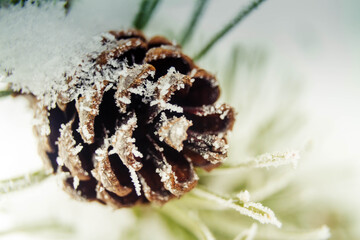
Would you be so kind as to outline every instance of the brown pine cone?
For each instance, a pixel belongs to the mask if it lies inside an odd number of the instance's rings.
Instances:
[[[182,53],[179,47],[163,37],[157,36],[148,41],[140,31],[130,30],[117,32],[112,31],[102,39],[102,45],[105,50],[98,54],[92,54],[83,62],[72,76],[65,76],[67,85],[58,91],[56,106],[48,106],[38,107],[35,114],[45,125],[39,123],[34,129],[39,138],[40,153],[51,171],[61,176],[65,190],[78,199],[95,200],[118,208],[132,206],[139,203],[153,202],[164,203],[175,197],[179,197],[196,186],[198,179],[193,167],[200,167],[209,171],[220,164],[227,157],[227,134],[234,124],[234,110],[228,105],[214,105],[221,93],[216,78],[206,71],[197,67],[190,58]]]

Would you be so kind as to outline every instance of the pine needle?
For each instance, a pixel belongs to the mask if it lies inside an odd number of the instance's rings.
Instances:
[[[148,23],[153,13],[160,1],[161,0],[142,0],[141,5],[140,3],[140,8],[134,19],[133,24],[134,27],[140,30],[144,28]]]
[[[298,161],[300,157],[298,151],[285,151],[283,152],[266,153],[261,155],[260,155],[248,161],[234,165],[227,165],[225,164],[211,171],[211,175],[212,173],[223,174],[225,170],[226,171],[230,171],[242,169],[247,168],[262,168],[277,167],[285,165],[291,165],[295,168],[297,167]]]
[[[66,224],[63,223],[55,219],[47,219],[43,221],[24,223],[22,223],[17,225],[9,229],[4,230],[0,231],[0,236],[4,236],[10,234],[22,233],[29,234],[40,234],[43,232],[51,232],[54,234],[58,234],[65,237],[65,236],[69,238],[71,235],[75,233],[75,230],[73,226]]]
[[[296,240],[305,240],[303,239],[312,240],[326,240],[331,238],[331,233],[329,227],[325,225],[322,226],[316,229],[308,230],[298,230],[286,231],[288,230],[278,231],[264,232],[260,231],[258,232],[257,237],[260,239],[269,239],[269,234],[271,237],[271,239],[284,240],[289,240],[287,239]]]
[[[263,224],[272,224],[280,228],[282,224],[276,217],[273,211],[267,207],[264,206],[260,203],[250,201],[250,196],[246,190],[246,194],[239,194],[239,198],[231,198],[213,193],[199,186],[193,190],[192,193],[199,197],[216,203],[220,206],[227,208],[232,209],[238,212],[243,215],[250,217],[258,221]],[[246,197],[243,196],[246,195]]]
[[[231,56],[230,56],[228,61],[225,66],[226,66],[226,73],[225,78],[223,78],[224,83],[222,84],[225,98],[229,102],[232,100],[236,78],[237,71],[239,67],[239,60],[241,56],[242,50],[239,46],[233,46],[231,52]]]
[[[183,35],[180,41],[180,43],[183,47],[186,44],[191,37],[198,22],[204,11],[206,4],[209,1],[207,0],[198,0],[192,15],[191,19],[188,24],[184,31]]]
[[[184,209],[178,207],[174,204],[167,204],[157,211],[159,212],[166,222],[171,221],[175,221],[175,224],[184,228],[185,232],[194,236],[196,236],[196,239],[205,240],[216,240],[208,228],[198,216],[194,212],[188,211],[184,211]]]
[[[253,223],[251,227],[242,232],[233,239],[235,240],[253,240],[257,232],[258,227],[256,223]]]
[[[262,3],[266,0],[254,0],[247,6],[243,9],[236,15],[234,19],[233,19],[222,29],[217,33],[214,36],[196,56],[195,54],[194,60],[198,60],[206,54],[214,45],[232,29],[238,24],[254,10]]]
[[[39,183],[44,180],[48,177],[51,176],[43,169],[30,173],[17,177],[0,181],[0,194],[3,194],[12,192],[20,190],[33,185]]]
[[[10,90],[1,90],[0,93],[0,98],[3,97],[11,95],[13,92]]]

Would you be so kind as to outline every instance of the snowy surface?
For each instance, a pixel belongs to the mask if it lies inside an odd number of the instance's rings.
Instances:
[[[40,8],[28,4],[24,9],[18,6],[0,11],[0,79],[14,83],[15,87],[21,87],[25,91],[31,91],[37,95],[41,96],[45,89],[50,89],[54,82],[65,80],[61,76],[72,73],[77,65],[88,55],[100,49],[99,43],[101,33],[106,32],[113,29],[117,30],[128,27],[131,20],[126,18],[130,13],[131,5],[125,7],[121,1],[115,2],[111,2],[111,6],[103,4],[98,1],[87,1],[88,7],[84,9],[81,2],[74,2],[72,11],[66,17],[63,7],[63,3],[57,3],[43,4]],[[103,12],[107,14],[97,14]]]

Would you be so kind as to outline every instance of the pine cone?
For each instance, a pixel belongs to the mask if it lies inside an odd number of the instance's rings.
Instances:
[[[132,206],[136,204],[149,202],[164,203],[175,197],[179,197],[196,186],[198,179],[193,167],[200,167],[208,171],[220,165],[227,155],[227,134],[234,124],[234,110],[228,105],[214,105],[221,93],[216,78],[206,71],[197,67],[190,58],[181,52],[180,47],[163,37],[157,36],[148,41],[140,31],[131,30],[118,32],[112,31],[102,37],[102,46],[105,50],[98,54],[94,53],[81,63],[72,76],[65,76],[66,86],[57,91],[56,106],[46,106],[38,107],[34,115],[44,123],[35,126],[35,132],[39,139],[40,152],[51,171],[61,176],[65,190],[78,199],[93,200],[119,208]]]

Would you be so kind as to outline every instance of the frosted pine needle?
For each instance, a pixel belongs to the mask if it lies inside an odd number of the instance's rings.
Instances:
[[[257,235],[260,239],[269,239],[269,235],[271,235],[271,239],[284,240],[305,240],[303,239],[310,240],[325,240],[330,238],[331,236],[330,230],[328,226],[324,225],[320,227],[312,230],[304,231],[280,231],[282,232],[277,231],[261,232],[259,231]]]
[[[235,237],[234,240],[253,240],[257,232],[258,227],[256,223],[253,223],[250,228],[245,230]]]
[[[262,168],[277,167],[285,165],[292,165],[295,169],[297,166],[300,156],[298,151],[286,151],[284,152],[266,153],[252,159],[243,163],[241,163],[234,165],[224,165],[218,168],[213,171],[215,173],[221,173],[224,171],[230,171],[245,168]]]
[[[216,240],[216,239],[213,235],[210,230],[201,220],[198,215],[190,211],[189,216],[197,222],[200,229],[203,234],[205,240]]]
[[[293,179],[293,174],[291,173],[286,173],[286,174],[272,178],[267,181],[265,185],[262,186],[258,189],[252,191],[252,199],[256,201],[262,201],[267,198],[280,191],[288,187]]]
[[[8,193],[11,192],[23,189],[30,186],[40,182],[46,179],[50,175],[45,172],[45,170],[41,170],[30,173],[28,173],[22,176],[17,177],[10,179],[0,181],[0,194]]]
[[[249,201],[243,202],[244,198],[242,199],[236,199],[218,195],[210,192],[199,187],[192,192],[198,196],[208,200],[213,201],[223,207],[233,209],[239,212],[240,214],[248,216],[258,221],[263,224],[271,224],[276,226],[280,228],[282,224],[275,216],[274,212],[269,208],[264,206],[260,203],[253,202]]]
[[[162,216],[166,216],[166,218],[170,218],[186,229],[186,230],[191,232],[192,234],[196,236],[196,239],[207,240],[215,240],[215,238],[208,228],[203,222],[197,215],[195,212],[187,211],[183,211],[185,210],[177,207],[176,208],[176,204],[171,204],[171,203],[167,205],[166,205],[160,209],[159,208],[159,212]]]
[[[266,153],[258,157],[253,160],[254,163],[254,167],[259,168],[278,167],[283,165],[292,164],[294,168],[296,168],[298,163],[299,155],[298,151],[286,151],[286,152]]]

